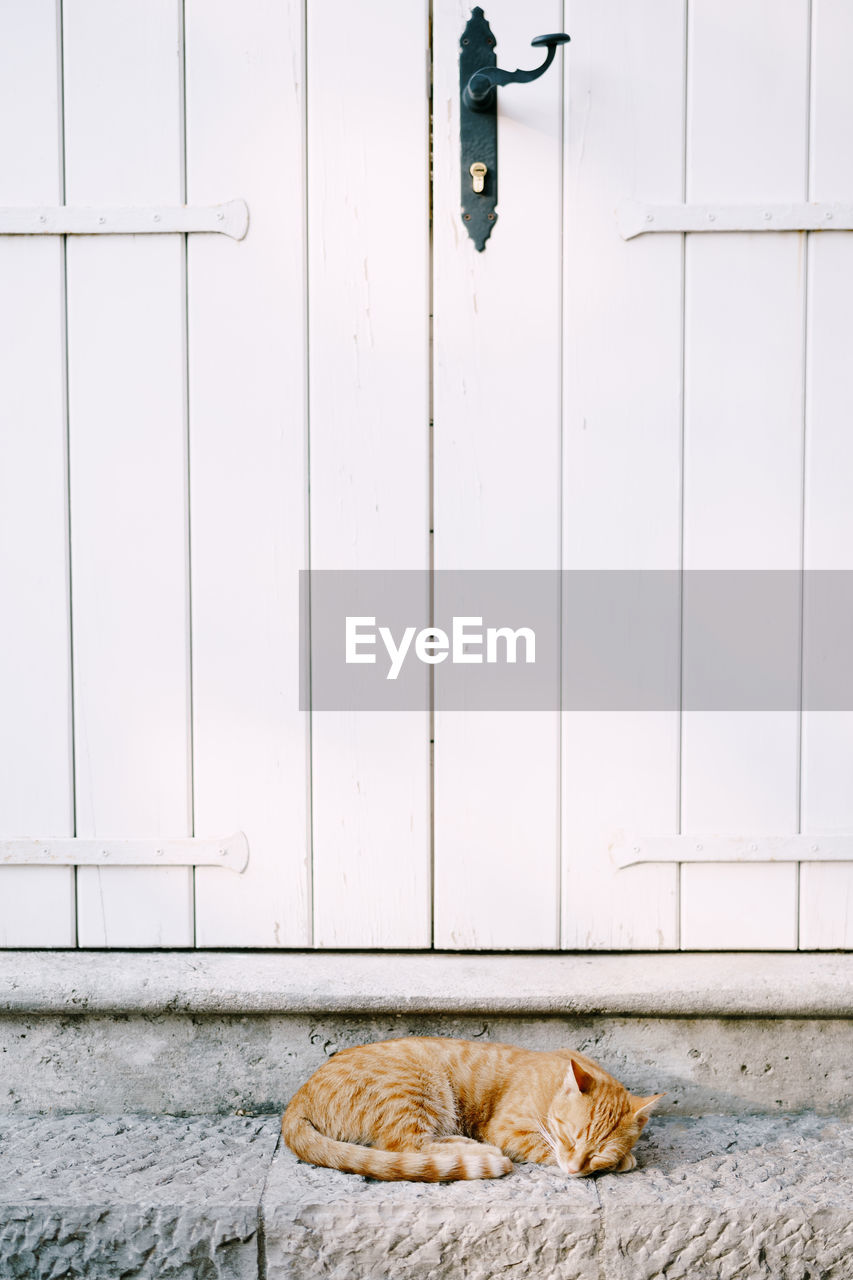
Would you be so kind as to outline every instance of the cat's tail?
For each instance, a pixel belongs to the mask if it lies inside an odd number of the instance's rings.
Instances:
[[[319,1165],[382,1180],[405,1180],[430,1182],[501,1177],[512,1170],[512,1163],[496,1148],[473,1142],[436,1144],[431,1149],[396,1152],[333,1139],[320,1132],[306,1117],[290,1113],[289,1108],[282,1120],[282,1131],[285,1142],[300,1159]]]

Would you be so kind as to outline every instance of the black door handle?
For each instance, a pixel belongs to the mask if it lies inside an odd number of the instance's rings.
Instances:
[[[478,6],[472,12],[461,38],[460,53],[460,130],[461,152],[461,197],[463,222],[478,251],[482,251],[497,219],[497,87],[513,83],[529,83],[541,77],[554,60],[557,48],[569,42],[570,37],[563,32],[538,36],[531,42],[534,47],[546,47],[547,53],[544,62],[532,70],[507,71],[496,66],[495,40],[482,9]]]
[[[496,87],[514,83],[529,83],[539,78],[548,68],[554,59],[557,47],[570,42],[570,36],[564,33],[555,33],[536,37],[531,42],[532,47],[547,47],[548,51],[545,60],[539,67],[529,71],[519,70],[511,72],[495,67],[483,67],[473,73],[463,91],[463,100],[468,108],[475,111],[487,109],[494,101]]]

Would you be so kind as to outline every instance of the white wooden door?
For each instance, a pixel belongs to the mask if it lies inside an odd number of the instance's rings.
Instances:
[[[824,236],[772,231],[782,206],[801,208],[789,226],[816,225],[806,201],[845,202],[852,195],[846,156],[853,123],[844,67],[852,36],[847,6],[822,0],[740,4],[705,0],[590,5],[580,0],[567,8],[575,43],[567,104],[564,548],[565,566],[684,570],[679,646],[685,699],[674,713],[566,715],[564,729],[564,945],[584,947],[783,948],[848,946],[851,866],[833,838],[849,834],[850,715],[843,701],[819,711],[810,702],[809,674],[827,640],[802,602],[820,590],[813,571],[848,568],[848,504],[839,498],[851,475],[844,415],[849,374],[838,344],[848,332],[844,289],[850,231]],[[791,654],[799,669],[799,702],[760,710],[689,704],[688,686],[703,639],[690,624],[703,573],[722,574],[734,599],[738,574],[752,570],[759,585],[777,574],[798,584],[790,624]],[[609,212],[627,200],[649,208],[641,227],[660,221],[652,206],[684,206],[682,221],[703,234],[647,234],[620,244],[609,227]],[[717,621],[725,650],[756,621],[733,606]],[[612,849],[621,841],[635,842],[637,865],[621,866]],[[764,226],[762,233],[721,230],[724,225]]]
[[[846,0],[494,0],[486,8],[500,67],[535,66],[534,35],[565,29],[573,38],[541,80],[498,90],[499,221],[478,253],[460,217],[459,50],[472,6],[459,0],[321,0],[0,0],[0,244],[0,946],[536,949],[833,948],[853,946],[853,703],[814,695],[828,647],[817,603],[853,569],[850,331],[853,264],[853,205],[853,18]],[[408,575],[416,610],[439,617],[465,574],[541,575],[561,604],[567,653],[581,580],[614,601],[613,630],[631,626],[617,583],[675,582],[675,610],[657,620],[681,693],[646,706],[576,704],[569,671],[551,705],[463,707],[447,696],[449,667],[422,668],[403,711],[324,704],[312,683],[327,636],[304,571],[346,573],[357,598],[364,575]],[[798,693],[769,707],[691,701],[692,677],[706,641],[693,624],[695,601],[715,573],[730,592],[714,626],[726,650],[760,625],[731,603],[743,581],[795,583],[788,616]],[[53,234],[60,214],[88,233]]]
[[[174,0],[2,0],[2,204],[14,208],[37,206],[31,228],[52,222],[57,205],[90,211],[91,236],[0,236],[3,276],[0,583],[3,604],[0,829],[3,859],[28,857],[20,842],[37,839],[57,857],[58,837],[73,837],[89,866],[0,866],[0,943],[15,946],[297,946],[311,943],[308,723],[298,704],[298,573],[307,563],[304,37],[301,3]],[[251,205],[252,236],[158,234],[180,206],[212,207],[238,196]],[[218,866],[193,866],[185,838],[228,837],[241,831],[250,847],[243,874]],[[142,235],[107,234],[120,209]],[[110,866],[135,839],[137,866]]]

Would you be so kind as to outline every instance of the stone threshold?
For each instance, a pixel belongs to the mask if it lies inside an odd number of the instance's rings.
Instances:
[[[768,953],[466,954],[395,952],[275,952],[1,951],[0,956],[0,1014],[162,1014],[215,1015],[390,1014],[620,1016],[696,1018],[848,1018],[853,1016],[853,953]]]
[[[507,1273],[524,1280],[711,1280],[762,1277],[784,1280],[853,1278],[853,1125],[829,1116],[654,1118],[637,1146],[638,1168],[630,1174],[571,1180],[552,1168],[518,1167],[504,1180],[445,1184],[379,1183],[299,1163],[280,1142],[278,1117],[0,1116],[0,1275],[31,1280],[112,1280],[119,1274],[127,1280],[218,1280],[388,1280],[488,1280]]]

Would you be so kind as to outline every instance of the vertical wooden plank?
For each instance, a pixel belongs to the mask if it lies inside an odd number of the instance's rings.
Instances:
[[[681,891],[688,910],[689,937],[685,945],[695,950],[779,950],[796,948],[796,916],[787,907],[796,895],[797,865],[780,863],[763,866],[756,864],[729,865],[721,868],[719,864],[683,864]],[[763,910],[762,903],[768,898],[774,903],[787,905],[784,910]],[[695,903],[701,903],[701,911],[696,909]]]
[[[190,830],[190,781],[183,237],[177,236],[78,238],[68,244],[68,345],[77,820],[79,836],[185,836]],[[174,0],[64,0],[66,194],[69,204],[146,204],[182,200],[182,157],[180,4]],[[193,942],[191,874],[186,868],[78,869],[78,927],[81,946],[187,946]]]
[[[625,199],[679,203],[683,187],[685,0],[656,0],[638,7],[607,1],[570,4],[568,28],[573,38],[566,107],[563,513],[563,564],[567,570],[676,570],[680,567],[682,238],[648,236],[625,244],[614,230],[614,209]],[[677,832],[679,719],[676,709],[642,712],[565,712],[563,719],[563,870],[562,945],[579,949],[673,948],[676,944],[676,867],[640,866],[614,871],[606,853],[614,828],[661,833]]]
[[[428,567],[429,417],[428,389],[429,239],[428,216],[428,7],[426,2],[374,5],[371,20],[344,0],[308,6],[308,244],[310,385],[311,569],[425,571]],[[316,712],[312,722],[313,859],[315,943],[321,946],[425,946],[430,942],[429,865],[429,725],[425,683],[424,709],[410,712]]]
[[[0,829],[3,836],[73,835],[65,391],[64,356],[64,245],[58,238],[2,237],[0,243],[0,608],[5,621],[0,631]],[[62,203],[59,23],[56,0],[2,0],[0,16],[0,204]],[[3,868],[0,872],[0,946],[69,946],[75,941],[73,870],[56,868]]]
[[[472,7],[461,0],[438,0],[434,5],[434,558],[436,570],[560,569],[560,489],[561,117],[562,59],[539,81],[498,90],[499,220],[483,252],[477,253],[461,222],[459,180],[458,61],[461,37]],[[559,711],[470,712],[441,709],[441,669],[436,667],[435,761],[435,945],[456,948],[552,948],[559,944]],[[523,6],[497,0],[487,8],[500,67],[534,67],[540,59],[529,43],[539,33],[563,29],[563,5],[556,0],[539,0]],[[436,609],[441,610],[441,576],[436,584]]]
[[[800,235],[710,235],[688,237],[686,260],[684,494],[684,563],[686,570],[799,569],[801,565],[801,515],[803,423],[804,237]],[[695,0],[689,5],[688,79],[687,200],[739,203],[803,199],[805,188],[809,45],[807,0],[756,0],[747,7],[734,0]],[[684,832],[786,833],[798,830],[799,712],[790,711],[747,712],[692,709],[684,713],[682,749],[682,821]],[[796,875],[765,867],[750,878],[749,931],[739,916],[720,917],[714,902],[738,900],[745,879],[742,868],[721,866],[702,871],[682,869],[681,946],[751,947],[754,933],[789,939],[784,945],[796,945]],[[688,638],[683,662],[691,662]]]
[[[196,835],[243,829],[250,844],[249,867],[239,878],[201,867],[196,872],[197,943],[204,946],[303,946],[310,943],[307,714],[298,710],[298,571],[306,566],[307,484],[305,403],[304,50],[302,4],[297,0],[188,0],[186,8],[187,106],[187,183],[190,202],[204,203],[242,196],[250,207],[250,230],[244,242],[201,236],[190,238],[188,267],[195,822]]]
[[[853,234],[842,233],[811,237],[809,244],[804,552],[804,569],[853,571],[853,505],[849,499],[853,482],[853,371],[849,356],[849,336],[853,328]],[[853,198],[853,153],[849,144],[853,122],[853,80],[848,72],[853,49],[853,9],[843,0],[813,0],[813,20],[810,200],[840,200]],[[802,771],[802,827],[808,833],[853,830],[853,713],[841,710],[814,710],[806,708],[803,714]],[[853,865],[811,863],[800,866],[800,946],[804,948],[853,948]],[[804,633],[804,663],[808,662],[821,637],[811,633],[807,611]]]
[[[801,863],[800,879],[799,947],[804,950],[853,950],[853,876],[849,863]],[[840,737],[836,726],[831,726],[835,738]],[[844,744],[849,751],[849,730]]]

